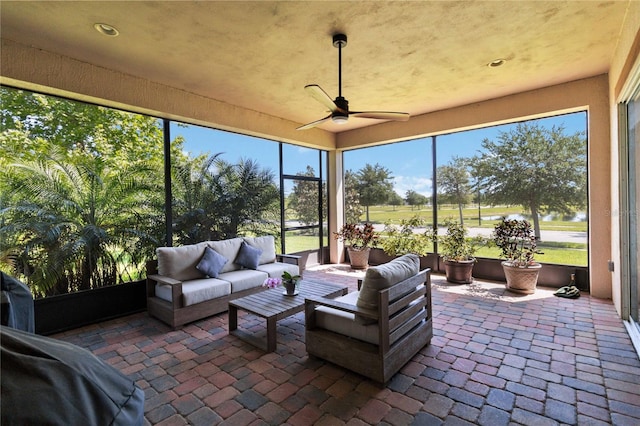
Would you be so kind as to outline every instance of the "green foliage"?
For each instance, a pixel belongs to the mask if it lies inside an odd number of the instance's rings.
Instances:
[[[429,199],[425,195],[420,194],[413,190],[407,190],[405,194],[405,199],[408,205],[412,206],[412,210],[414,206],[418,206],[418,208],[423,205],[427,204]]]
[[[344,177],[345,181],[345,196],[344,194],[345,202],[345,219],[346,223],[356,223],[360,222],[360,219],[364,212],[364,209],[360,202],[360,197],[358,191],[358,184],[356,175],[352,171],[347,170]]]
[[[357,180],[356,187],[359,197],[360,203],[365,206],[367,216],[366,221],[369,222],[369,207],[373,205],[386,203],[393,191],[392,178],[391,172],[386,168],[376,163],[374,166],[367,164],[355,174]]]
[[[371,223],[366,223],[363,225],[357,225],[352,223],[348,223],[341,228],[339,232],[334,233],[334,237],[355,249],[362,249],[368,247],[375,247],[379,238],[378,234]]]
[[[299,275],[291,275],[288,271],[284,271],[282,275],[282,279],[284,283],[285,282],[296,283],[302,277]]]
[[[568,213],[577,208],[583,208],[586,204],[586,144],[583,132],[579,132],[573,135],[565,135],[562,127],[545,128],[535,123],[520,123],[510,132],[500,132],[497,143],[486,139],[481,143],[486,152],[480,157],[473,159],[475,170],[474,175],[481,179],[486,190],[487,203],[494,204],[521,205],[530,212],[534,222],[535,236],[540,238],[540,227],[537,214],[551,211]]]
[[[261,168],[254,160],[242,159],[235,165],[221,159],[218,153],[205,159],[187,160],[176,164],[173,169],[174,177],[174,235],[178,244],[190,244],[203,241],[232,238],[243,234],[260,235],[277,234],[276,226],[279,216],[279,192],[274,182],[275,178],[271,170]]]
[[[495,226],[493,234],[493,240],[495,244],[501,251],[501,257],[505,258],[512,266],[523,267],[527,267],[535,263],[534,260],[536,254],[542,254],[537,248],[537,241],[530,223],[525,220],[510,220],[503,217],[502,221]]]
[[[0,143],[0,263],[29,285],[37,297],[99,287],[144,277],[145,261],[153,257],[156,247],[163,245],[165,231],[164,200],[164,140],[161,122],[155,118],[2,87],[0,93],[2,103]],[[233,237],[242,233],[254,235],[277,234],[279,230],[279,192],[272,173],[251,160],[242,160],[235,164],[224,162],[215,156],[190,158],[184,151],[182,137],[171,142],[171,157],[173,165],[174,227],[177,242],[184,243]]]
[[[450,202],[458,205],[460,223],[464,225],[464,219],[462,213],[462,206],[471,200],[471,188],[469,181],[468,161],[455,156],[450,163],[446,165],[438,167],[437,171],[438,185],[438,191],[447,196]]]
[[[291,194],[289,197],[289,207],[295,211],[297,220],[306,225],[316,225],[320,222],[318,205],[319,197],[319,185],[317,181],[303,180],[295,180],[293,186]],[[322,187],[322,217],[327,217],[327,205],[325,184],[323,182]],[[304,173],[299,172],[296,176],[312,177],[316,176],[314,169],[309,165]]]
[[[388,204],[392,206],[400,206],[404,204],[404,199],[394,191],[390,196],[389,201],[388,199]]]
[[[473,260],[476,253],[480,247],[486,244],[486,240],[482,237],[478,236],[472,238],[468,237],[468,229],[462,224],[447,218],[444,223],[447,229],[446,234],[437,238],[438,244],[438,252],[445,261],[462,261]]]
[[[398,256],[411,253],[421,256],[427,255],[429,251],[433,249],[433,231],[430,229],[426,229],[422,232],[416,232],[417,229],[426,226],[426,221],[417,215],[407,219],[402,219],[399,225],[395,225],[389,222],[385,223],[385,227],[383,233],[383,237],[380,244],[385,253],[391,256]]]
[[[147,177],[151,170],[140,165],[122,164],[117,168],[100,157],[87,156],[75,158],[73,163],[54,146],[51,154],[36,161],[27,161],[13,164],[3,171],[2,179],[6,184],[8,199],[1,213],[2,225],[0,234],[5,242],[2,248],[2,258],[11,260],[15,273],[29,284],[36,296],[50,295],[94,288],[124,281],[123,273],[139,275],[138,267],[158,243],[158,239],[150,232],[160,223],[159,212],[149,201],[162,189],[149,182]],[[125,257],[132,270],[122,272],[117,266]]]

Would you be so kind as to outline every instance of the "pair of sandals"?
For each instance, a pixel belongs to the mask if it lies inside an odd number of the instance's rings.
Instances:
[[[554,294],[556,296],[566,298],[576,298],[580,297],[580,291],[577,287],[573,286],[564,286],[557,290]]]

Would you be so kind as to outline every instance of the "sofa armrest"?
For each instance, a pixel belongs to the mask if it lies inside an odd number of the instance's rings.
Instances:
[[[164,285],[173,285],[182,284],[182,281],[176,280],[172,278],[160,275],[154,274],[156,275],[152,275],[148,276],[148,279],[154,281],[159,284]]]
[[[182,307],[182,286],[183,282],[172,278],[156,274],[147,276],[147,297],[151,297],[155,296],[155,284],[166,285],[170,285],[172,293],[172,303],[173,309],[176,309]]]
[[[299,266],[300,262],[301,256],[297,255],[285,254],[276,254],[276,260],[283,263],[287,263],[294,264]]]

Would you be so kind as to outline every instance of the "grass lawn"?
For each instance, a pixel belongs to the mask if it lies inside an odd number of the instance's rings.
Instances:
[[[398,224],[401,219],[407,219],[417,214],[431,225],[433,222],[433,209],[424,207],[420,209],[409,206],[373,206],[369,208],[369,218],[372,223],[383,224],[387,221]],[[488,220],[484,219],[478,222],[478,208],[476,206],[463,209],[463,217],[466,226],[471,227],[493,228],[496,223],[498,223],[500,217],[515,214],[525,214],[520,206],[481,207],[481,216],[485,218],[490,217],[497,217],[493,220]],[[568,221],[553,220],[551,221],[540,221],[541,229],[546,230],[579,231],[587,232],[587,221]],[[441,223],[448,218],[452,218],[458,221],[459,215],[458,207],[445,207],[438,209],[438,222]],[[363,222],[367,219],[364,213],[360,218]]]
[[[539,248],[544,254],[537,255],[536,260],[545,263],[585,266],[588,264],[587,244],[555,242],[541,242]],[[409,206],[372,206],[369,210],[370,221],[375,224],[383,224],[388,221],[398,224],[401,219],[408,219],[417,214],[431,224],[433,223],[433,212],[431,208],[413,209]],[[463,218],[467,227],[492,229],[502,216],[514,214],[523,214],[522,208],[518,206],[512,207],[481,207],[481,217],[496,217],[492,220],[484,219],[478,225],[478,208],[476,206],[463,209]],[[588,224],[586,221],[556,220],[540,221],[541,230],[586,232]],[[318,248],[318,237],[312,236],[289,233],[286,240],[288,253]],[[444,206],[438,210],[438,222],[442,223],[447,218],[459,219],[457,206]],[[482,248],[477,253],[477,257],[499,258],[499,250],[495,248]],[[363,215],[360,219],[364,222],[367,216]]]

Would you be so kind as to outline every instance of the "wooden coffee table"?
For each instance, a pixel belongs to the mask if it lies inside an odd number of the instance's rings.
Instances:
[[[268,290],[233,300],[229,302],[229,333],[267,352],[272,352],[276,350],[277,341],[276,326],[277,321],[304,310],[305,297],[336,297],[347,294],[349,288],[343,285],[331,284],[302,280],[298,284],[298,294],[294,296],[287,296],[283,287]],[[266,346],[264,341],[254,334],[243,330],[238,330],[238,308],[267,320],[267,337]]]

